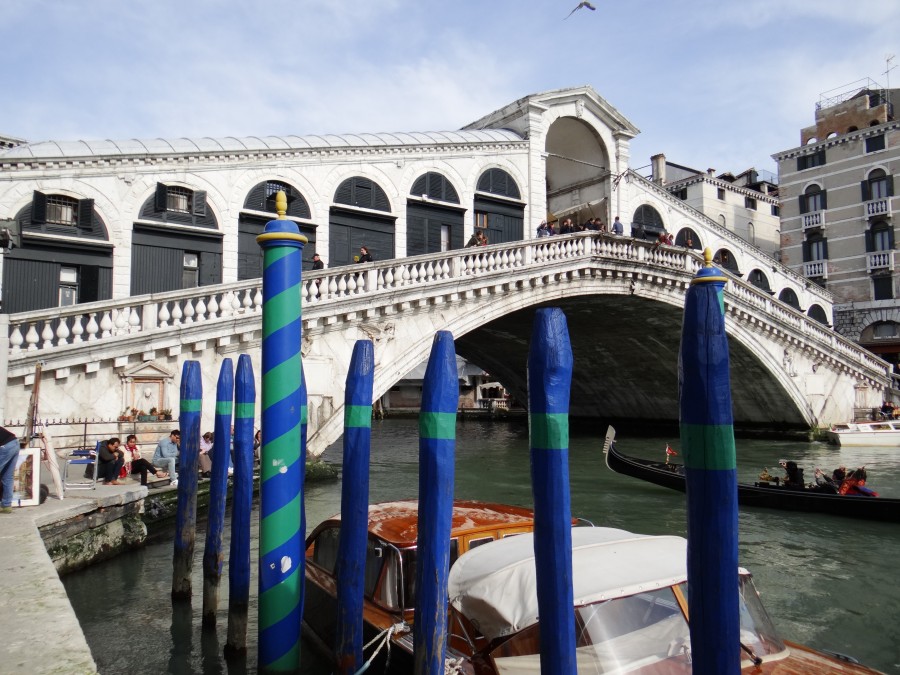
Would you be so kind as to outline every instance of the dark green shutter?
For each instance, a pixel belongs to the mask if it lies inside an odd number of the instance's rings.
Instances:
[[[872,252],[875,250],[874,245],[874,238],[872,229],[867,229],[864,234],[865,238],[865,248],[866,252]]]
[[[886,176],[887,184],[887,192],[888,196],[894,196],[894,186],[893,175]]]
[[[868,180],[864,180],[860,182],[861,192],[861,201],[870,201],[870,186]]]
[[[828,243],[826,238],[824,238],[820,241],[822,242],[823,260],[827,260],[829,258],[828,251]]]
[[[163,212],[167,211],[167,196],[168,190],[166,185],[162,183],[157,183],[155,194],[154,207],[157,212]]]
[[[799,203],[799,210],[800,214],[805,214],[808,212],[807,201],[807,195],[801,195],[798,197]]]
[[[821,190],[820,195],[821,195],[821,199],[820,204],[823,211],[827,209],[827,191],[825,190]]]
[[[207,192],[198,190],[193,192],[192,199],[192,214],[198,216],[206,216],[207,210]]]
[[[33,194],[31,222],[35,224],[42,224],[46,222],[46,208],[47,202],[46,195],[38,191],[34,191]]]
[[[808,240],[804,240],[802,244],[802,250],[803,262],[810,262],[810,243]]]
[[[77,225],[80,230],[91,231],[93,226],[93,219],[94,199],[81,199],[78,203]]]

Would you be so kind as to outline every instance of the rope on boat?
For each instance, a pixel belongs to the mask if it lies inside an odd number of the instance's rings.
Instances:
[[[381,639],[381,644],[376,648],[368,660],[364,664],[354,675],[361,675],[366,672],[371,664],[383,648],[387,647],[387,659],[389,664],[390,654],[390,643],[392,635],[408,632],[409,627],[406,623],[403,622],[392,625],[378,634],[368,643],[363,648],[363,652]]]
[[[463,662],[463,658],[457,659],[445,659],[444,675],[456,675],[463,672],[462,668]]]

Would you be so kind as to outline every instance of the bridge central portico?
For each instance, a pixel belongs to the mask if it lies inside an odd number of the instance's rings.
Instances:
[[[609,420],[677,420],[677,360],[684,293],[702,260],[695,251],[593,232],[588,232],[332,269],[303,276],[303,357],[310,397],[310,450],[317,455],[341,434],[344,380],[355,340],[373,339],[376,359],[375,396],[380,396],[426,358],[436,330],[450,330],[456,339],[458,353],[492,373],[525,401],[524,361],[534,308],[552,303],[567,311],[575,361],[571,414]],[[257,280],[11,316],[5,417],[26,408],[37,362],[42,364],[41,415],[49,418],[90,417],[109,419],[128,402],[124,388],[141,368],[152,366],[163,384],[166,407],[176,408],[180,360],[193,357],[203,364],[205,392],[213,392],[219,360],[236,352],[249,352],[259,376],[261,291]],[[726,326],[730,339],[735,424],[805,428],[848,419],[857,405],[876,405],[890,380],[886,363],[803,313],[734,275],[725,290]],[[823,293],[806,294],[793,275],[783,274],[776,282],[796,286],[800,297],[829,306]],[[857,401],[859,391],[868,391],[872,400]],[[751,265],[752,247],[747,246],[745,265]],[[203,413],[212,419],[212,404]]]

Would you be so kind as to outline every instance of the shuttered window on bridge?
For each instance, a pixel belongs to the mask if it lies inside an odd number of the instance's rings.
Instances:
[[[441,251],[442,233],[447,232],[449,250],[463,247],[463,211],[432,204],[423,204],[411,201],[407,206],[407,255],[416,255]]]
[[[524,205],[514,204],[508,202],[491,199],[484,195],[476,195],[474,202],[475,217],[476,227],[486,226],[484,230],[490,244],[504,243],[523,240],[524,234]]]
[[[222,283],[222,237],[217,231],[206,235],[193,232],[182,232],[172,228],[135,224],[132,240],[131,285],[131,294],[136,295],[184,289],[184,267],[185,253],[196,253],[198,257],[198,268],[197,283],[201,286]]]
[[[395,257],[395,217],[333,207],[329,217],[329,249],[326,263],[328,267],[352,264],[354,256],[358,256],[360,247],[366,246],[375,261],[391,259]]]
[[[335,192],[334,204],[344,204],[361,208],[390,212],[390,203],[385,192],[378,184],[367,178],[357,176],[344,180]]]
[[[410,191],[411,195],[450,203],[459,204],[460,200],[457,192],[453,186],[446,177],[439,173],[435,172],[427,172],[415,181]]]

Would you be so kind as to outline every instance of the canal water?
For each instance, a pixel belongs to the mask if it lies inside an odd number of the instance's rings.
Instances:
[[[762,599],[784,637],[810,646],[851,654],[864,663],[887,673],[900,675],[900,584],[896,583],[900,550],[900,525],[764,509],[742,508],[739,516],[740,564],[752,572]],[[63,579],[102,674],[198,673],[209,674],[255,672],[255,600],[251,600],[251,645],[246,664],[228,664],[221,658],[227,627],[227,583],[224,578],[217,631],[201,631],[203,531],[196,549],[193,607],[173,611],[170,600],[172,544],[170,537]],[[571,432],[570,471],[573,514],[596,523],[642,533],[686,535],[685,495],[610,472],[601,454],[604,428]],[[464,420],[457,427],[456,497],[531,506],[527,425],[524,421],[500,422]],[[830,470],[839,465],[867,465],[870,486],[884,496],[900,497],[900,449],[849,449],[824,444],[737,439],[739,481],[753,481],[764,466],[779,476],[778,459],[796,459],[810,481],[815,466]],[[388,501],[416,496],[418,483],[418,429],[416,420],[388,419],[373,424],[370,501]],[[337,481],[307,486],[306,504],[309,529],[339,510],[341,485]],[[664,460],[667,441],[680,454],[678,438],[634,438],[619,434],[618,447],[626,454]],[[306,673],[329,673],[326,666],[305,643],[302,662]],[[325,460],[340,464],[342,447],[338,443],[326,452]]]

